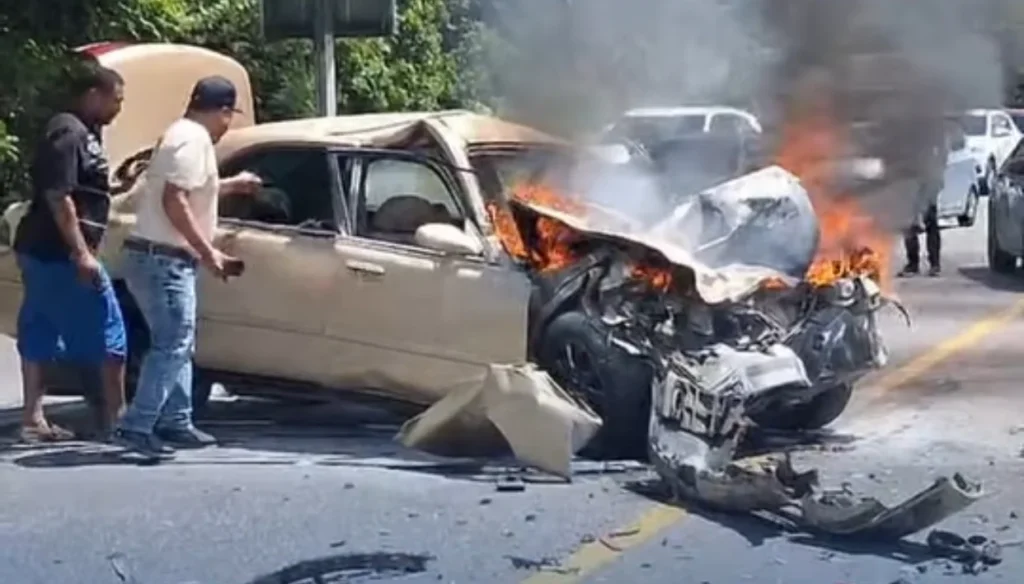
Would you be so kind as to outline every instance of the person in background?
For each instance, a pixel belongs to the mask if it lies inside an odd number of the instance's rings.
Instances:
[[[175,447],[202,447],[214,444],[216,439],[196,427],[192,418],[192,359],[195,344],[197,265],[201,264],[219,279],[240,274],[240,261],[219,251],[213,244],[218,214],[218,198],[227,195],[256,193],[262,182],[256,175],[246,172],[220,181],[214,145],[228,129],[236,109],[236,89],[228,79],[217,76],[200,79],[192,91],[184,117],[174,122],[157,142],[138,195],[137,224],[125,244],[124,274],[127,286],[141,310],[150,331],[150,348],[142,362],[136,394],[114,434],[115,443],[150,458],[172,457]]]
[[[28,211],[17,227],[13,245],[23,281],[24,295],[17,323],[17,346],[21,360],[24,398],[21,438],[26,441],[54,441],[74,438],[71,432],[47,421],[43,409],[43,363],[63,357],[82,366],[100,368],[105,408],[100,414],[102,426],[111,426],[124,408],[124,367],[126,339],[123,317],[109,276],[95,255],[107,226],[110,207],[109,165],[101,141],[102,127],[112,122],[121,110],[124,81],[118,73],[92,62],[77,65],[69,83],[73,98],[70,109],[49,119],[31,165],[33,192]]]
[[[949,149],[950,134],[937,132],[925,154],[923,168],[924,177],[919,184],[917,207],[919,211],[913,224],[905,230],[903,238],[906,257],[906,264],[898,275],[902,277],[910,277],[920,274],[920,234],[924,231],[927,257],[929,265],[929,276],[936,277],[941,274],[941,231],[938,220],[937,199],[944,186],[944,177]]]

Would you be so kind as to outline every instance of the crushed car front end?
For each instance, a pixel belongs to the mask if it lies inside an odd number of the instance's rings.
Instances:
[[[510,249],[528,250],[523,259],[532,265],[535,287],[531,311],[531,357],[594,408],[605,424],[587,452],[600,457],[644,457],[648,449],[648,413],[654,409],[694,432],[727,436],[732,425],[746,421],[777,429],[817,429],[833,421],[844,409],[857,379],[885,363],[886,353],[874,315],[883,304],[881,288],[870,272],[849,270],[818,284],[800,278],[811,266],[818,243],[815,215],[800,184],[782,168],[770,167],[697,194],[660,223],[637,235],[627,219],[592,208],[584,215],[552,208],[528,197],[512,201],[519,239]]]

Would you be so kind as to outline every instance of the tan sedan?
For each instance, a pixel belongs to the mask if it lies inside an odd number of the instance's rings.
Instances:
[[[536,153],[543,158],[564,146],[561,141],[532,129],[465,111],[377,114],[256,124],[243,116],[216,148],[224,176],[246,169],[263,177],[265,187],[254,200],[222,200],[216,245],[247,262],[244,276],[224,282],[203,274],[200,284],[195,396],[200,406],[218,381],[238,394],[308,396],[329,388],[374,393],[404,402],[428,406],[454,389],[481,383],[491,363],[525,363],[527,356],[527,307],[532,286],[526,273],[516,268],[497,242],[485,205],[521,173],[528,171]],[[235,62],[194,47],[143,45],[104,51],[98,59],[121,71],[127,80],[124,112],[106,136],[116,176],[127,190],[144,165],[147,150],[167,122],[180,114],[189,85],[200,75],[223,71],[246,83]],[[134,223],[135,192],[118,195],[102,254],[116,282],[121,243]],[[8,247],[0,255],[0,326],[12,335],[21,293],[13,254]],[[125,287],[117,285],[130,330],[130,374],[147,342],[145,325]],[[168,57],[181,79],[149,91],[136,80],[159,70]],[[57,368],[52,384],[77,391],[80,373]],[[25,204],[16,204],[4,216],[11,235]],[[182,56],[191,58],[194,66],[182,72]],[[246,84],[242,104],[252,104]]]

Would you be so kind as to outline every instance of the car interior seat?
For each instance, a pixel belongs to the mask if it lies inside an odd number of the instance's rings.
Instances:
[[[368,217],[370,236],[375,238],[407,244],[414,244],[414,236],[417,229],[422,225],[445,220],[439,217],[438,209],[427,200],[415,195],[399,195],[388,198],[379,208]],[[443,210],[444,216],[448,215],[447,210]]]

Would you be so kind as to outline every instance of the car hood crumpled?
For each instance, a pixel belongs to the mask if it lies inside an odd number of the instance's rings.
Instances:
[[[668,217],[652,226],[642,227],[627,217],[599,206],[587,204],[585,214],[574,214],[531,202],[513,199],[515,203],[560,222],[579,232],[629,245],[640,246],[661,256],[668,262],[692,272],[697,295],[708,304],[739,301],[757,290],[767,280],[777,280],[792,285],[798,282],[812,261],[818,245],[818,223],[808,195],[797,177],[780,167],[772,166],[740,177],[697,194],[683,198]]]

